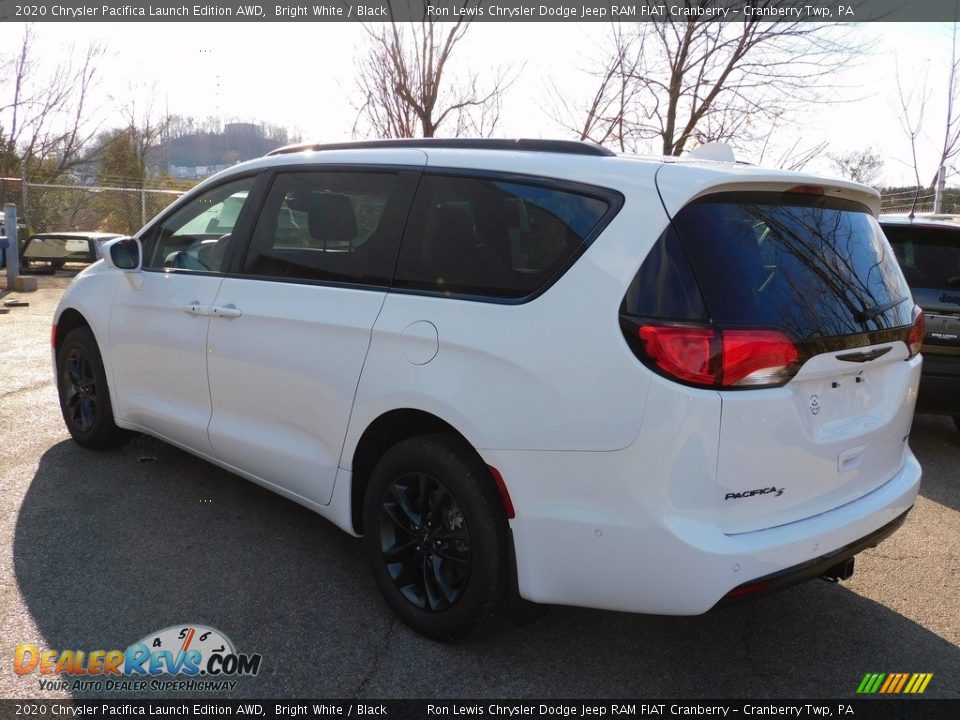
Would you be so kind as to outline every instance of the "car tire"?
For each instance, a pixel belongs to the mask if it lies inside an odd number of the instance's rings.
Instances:
[[[954,423],[958,431],[960,431],[960,415],[954,415],[953,418]]]
[[[61,411],[68,430],[77,444],[87,449],[104,449],[120,445],[134,434],[116,426],[114,420],[106,376],[101,356],[93,334],[88,327],[77,327],[70,331],[62,342],[57,352],[57,382]]]
[[[456,438],[444,435],[424,435],[402,441],[383,454],[371,476],[364,500],[364,547],[374,578],[387,604],[401,620],[416,631],[435,640],[450,641],[498,625],[505,614],[509,588],[508,577],[510,544],[507,520],[499,494],[485,465],[471,448]]]

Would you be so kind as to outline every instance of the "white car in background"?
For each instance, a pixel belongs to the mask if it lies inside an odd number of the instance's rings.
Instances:
[[[921,366],[922,318],[875,218],[880,199],[874,190],[847,182],[726,162],[619,155],[589,144],[562,141],[414,140],[287,148],[218,174],[179,200],[132,238],[110,242],[105,260],[80,273],[63,297],[54,320],[53,353],[63,415],[73,438],[85,448],[110,448],[135,431],[151,434],[307,506],[363,540],[370,566],[387,603],[411,627],[434,638],[451,639],[501,620],[517,599],[648,613],[693,614],[816,576],[847,578],[854,555],[894,532],[916,500],[921,472],[908,443]]]

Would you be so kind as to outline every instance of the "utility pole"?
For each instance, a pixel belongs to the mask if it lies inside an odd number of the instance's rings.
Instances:
[[[942,212],[942,205],[945,188],[945,182],[946,168],[942,165],[938,171],[935,190],[934,205],[933,213],[938,214]]]

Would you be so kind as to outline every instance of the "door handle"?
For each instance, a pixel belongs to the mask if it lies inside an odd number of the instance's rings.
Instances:
[[[892,346],[883,348],[879,348],[869,351],[854,352],[835,355],[838,360],[850,362],[868,362],[878,358],[890,352]]]
[[[242,311],[233,306],[218,306],[211,309],[211,314],[217,317],[226,318],[237,318],[242,316]]]
[[[208,305],[204,305],[197,303],[191,303],[181,307],[184,313],[201,316],[210,316],[213,312],[213,308]]]

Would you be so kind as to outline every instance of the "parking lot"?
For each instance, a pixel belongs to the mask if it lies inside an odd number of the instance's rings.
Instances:
[[[263,655],[260,675],[239,680],[235,690],[215,697],[536,698],[565,697],[706,698],[851,697],[867,672],[931,672],[927,697],[960,697],[960,435],[948,418],[917,416],[911,442],[925,470],[921,496],[903,528],[884,544],[859,556],[853,580],[840,584],[813,581],[771,597],[697,617],[653,617],[558,607],[515,631],[448,647],[418,637],[395,620],[382,602],[362,560],[359,543],[305,509],[170,446],[141,436],[115,451],[93,453],[74,446],[62,425],[50,368],[48,325],[67,277],[45,277],[38,292],[17,295],[31,304],[0,316],[0,696],[6,698],[86,697],[118,694],[42,690],[36,673],[22,677],[12,672],[13,647],[22,642],[52,649],[121,649],[156,630],[184,623],[211,625],[230,637],[239,651]]]

